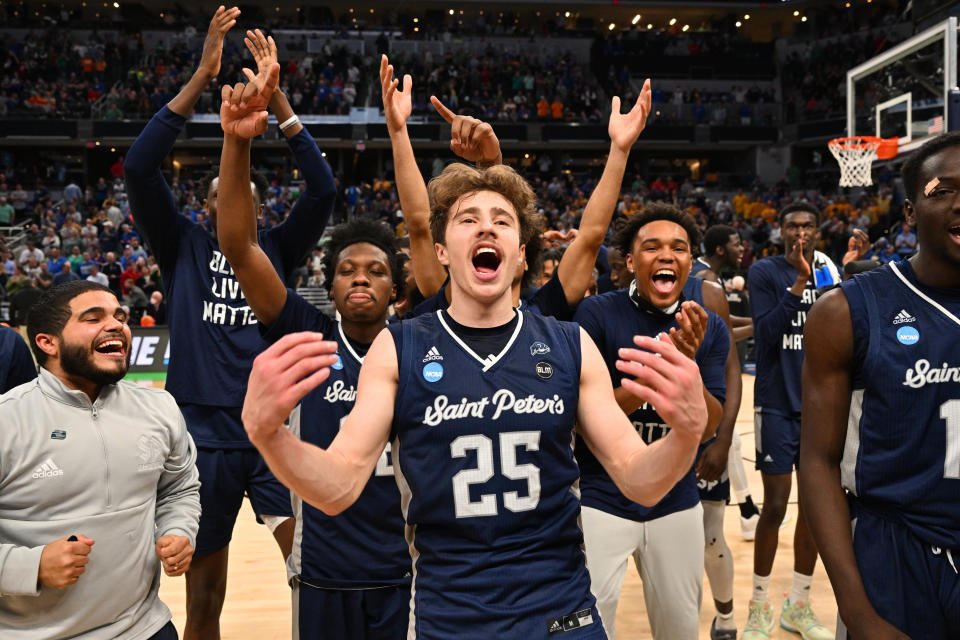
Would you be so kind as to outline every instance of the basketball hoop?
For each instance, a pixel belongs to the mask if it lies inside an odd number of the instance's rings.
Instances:
[[[839,183],[840,187],[868,186],[872,184],[871,174],[872,162],[877,159],[889,159],[897,156],[898,141],[896,137],[885,139],[872,136],[856,136],[851,137],[832,139],[828,144],[829,149],[840,165],[841,173]]]

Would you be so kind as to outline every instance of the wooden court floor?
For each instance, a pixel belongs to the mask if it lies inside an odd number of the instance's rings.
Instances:
[[[285,582],[285,571],[279,550],[265,527],[256,524],[249,503],[245,501],[231,542],[227,594],[221,621],[223,640],[281,640],[291,638],[290,591]],[[746,618],[746,605],[751,593],[753,543],[744,541],[741,537],[738,508],[729,505],[726,513],[724,531],[734,556],[735,568],[735,618],[741,631]],[[642,584],[631,561],[624,584],[617,615],[617,636],[619,640],[651,638],[643,601]],[[753,377],[745,375],[743,397],[736,430],[741,434],[744,462],[755,502],[763,500],[760,475],[753,467]],[[795,484],[788,513],[790,520],[780,537],[780,544],[771,582],[773,601],[779,616],[780,594],[789,591],[793,568],[792,551],[793,525],[796,520],[796,488]],[[836,626],[836,604],[822,564],[818,562],[813,584],[812,603],[822,622],[832,630]],[[161,583],[160,596],[173,612],[173,620],[181,634],[185,618],[185,591],[183,578],[164,578]],[[714,612],[708,581],[704,577],[704,596],[700,619],[701,638],[707,639]],[[777,640],[796,639],[801,637],[777,627],[770,638]]]

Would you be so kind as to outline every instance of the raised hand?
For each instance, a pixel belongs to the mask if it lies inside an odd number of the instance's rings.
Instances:
[[[216,78],[219,74],[221,63],[223,41],[228,31],[235,25],[241,9],[234,7],[228,9],[221,5],[217,10],[211,20],[203,46],[201,58],[197,71],[203,71],[209,78]]]
[[[612,97],[611,113],[608,126],[608,133],[613,144],[622,151],[628,152],[644,129],[649,115],[651,111],[652,93],[650,80],[648,78],[644,83],[639,96],[633,108],[626,114],[621,114],[621,103],[620,98],[616,96]]]
[[[637,348],[620,348],[616,368],[631,377],[622,379],[621,385],[641,400],[654,406],[664,422],[680,435],[699,442],[706,426],[708,417],[702,382],[697,364],[678,350],[666,334],[662,333],[656,338],[645,336],[634,336],[634,342]]]
[[[278,57],[276,44],[272,36],[266,37],[259,28],[254,31],[248,30],[244,39],[244,43],[253,56],[257,66],[258,74],[265,74],[274,63],[278,63]]]
[[[254,361],[248,383],[242,414],[242,419],[250,440],[255,444],[268,440],[282,425],[298,402],[311,390],[323,382],[329,375],[329,367],[337,362],[337,342],[323,340],[321,333],[301,332],[286,335],[260,354]]]
[[[842,259],[842,265],[846,265],[848,262],[860,260],[868,252],[870,247],[869,238],[863,230],[859,229],[854,229],[853,234],[848,241],[848,249]]]
[[[809,240],[802,238],[796,242],[791,250],[785,257],[788,263],[796,269],[798,280],[806,281],[810,276],[812,272],[811,266],[807,261],[804,254],[804,246]]]
[[[678,350],[690,359],[694,359],[697,351],[702,343],[706,331],[708,316],[705,310],[698,303],[691,301],[687,301],[682,304],[680,309],[675,315],[679,328],[670,328],[670,335],[671,339]]]
[[[243,72],[249,79],[249,83],[238,83],[233,87],[227,85],[222,88],[222,102],[220,112],[221,126],[225,134],[250,139],[263,133],[267,126],[267,106],[273,93],[277,87],[279,79],[279,64],[274,63],[267,69],[256,76],[250,69],[244,68]]]
[[[88,556],[95,541],[79,534],[73,542],[65,537],[45,545],[41,553],[38,575],[39,582],[44,586],[60,589],[66,588],[76,584],[80,577],[85,571],[85,565],[90,561]]]
[[[451,126],[451,139],[450,148],[457,155],[471,162],[488,165],[501,163],[502,159],[499,141],[491,125],[476,118],[455,114],[448,108],[435,96],[431,96],[431,102],[437,111]]]
[[[380,66],[380,76],[382,91],[382,99],[389,133],[396,133],[403,130],[412,112],[412,77],[408,74],[403,77],[403,91],[398,90],[399,80],[394,77],[394,67],[390,65],[386,55],[382,55]]]
[[[172,578],[183,574],[189,569],[194,551],[187,537],[173,534],[167,534],[159,538],[155,545],[155,553],[161,561],[165,573]]]

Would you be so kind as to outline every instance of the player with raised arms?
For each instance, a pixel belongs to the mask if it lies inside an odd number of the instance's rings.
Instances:
[[[247,214],[252,206],[248,180],[252,131],[236,126],[245,114],[230,109],[225,101],[221,110],[221,123],[225,133],[220,166],[220,204],[224,212],[217,227],[218,240],[270,344],[297,331],[316,331],[337,340],[338,359],[326,381],[307,395],[291,416],[290,427],[303,440],[322,447],[329,446],[354,404],[360,367],[372,342],[385,325],[388,309],[403,278],[392,229],[381,223],[359,218],[333,228],[325,248],[323,269],[340,322],[335,322],[292,290],[287,289],[257,241],[255,216]],[[294,637],[314,640],[354,638],[403,639],[406,635],[410,588],[410,560],[403,534],[403,519],[388,444],[362,494],[348,510],[333,518],[293,495],[297,534],[287,564],[293,587]],[[247,37],[257,63],[275,60],[275,44],[258,30]],[[261,93],[248,107],[268,104]]]
[[[514,305],[522,309],[563,320],[572,320],[573,311],[590,287],[594,265],[615,209],[631,148],[645,127],[651,108],[651,85],[647,79],[631,111],[622,114],[620,97],[613,97],[608,128],[611,142],[603,173],[584,210],[576,236],[564,253],[551,278],[523,301],[520,291],[536,270],[541,244],[539,236],[531,238],[525,245],[524,261],[517,270],[512,286]],[[445,285],[449,273],[438,260],[430,227],[430,204],[426,186],[416,162],[406,123],[412,111],[412,77],[404,75],[402,89],[386,56],[381,56],[380,72],[384,109],[392,144],[398,194],[410,236],[412,267],[419,290],[428,298],[413,310],[413,316],[446,308],[452,297],[452,289]],[[451,126],[451,151],[482,168],[500,164],[502,159],[499,142],[491,125],[472,117],[455,114],[434,96],[431,101],[435,109]]]
[[[166,388],[176,399],[198,448],[197,463],[200,474],[202,511],[194,561],[187,575],[187,618],[184,631],[185,640],[214,640],[219,637],[219,618],[226,592],[229,541],[245,494],[249,497],[256,515],[268,525],[286,559],[290,552],[294,531],[289,492],[275,479],[246,437],[240,417],[246,378],[254,356],[267,346],[256,327],[257,319],[242,294],[230,266],[218,246],[215,234],[179,213],[161,169],[197,100],[219,73],[224,39],[240,15],[240,9],[219,7],[212,18],[197,69],[178,94],[151,119],[131,147],[123,165],[133,218],[157,259],[163,276],[169,316],[171,354]],[[278,273],[289,275],[320,238],[330,214],[336,192],[333,176],[310,133],[302,126],[282,92],[275,91],[270,105],[307,185],[284,222],[260,233],[259,241]],[[214,231],[218,221],[218,181],[214,175],[208,182],[204,205]],[[249,212],[259,216],[267,181],[258,175],[259,180],[247,182],[254,195]]]
[[[906,219],[917,228],[918,249],[914,257],[857,275],[815,303],[805,326],[806,355],[803,370],[803,410],[799,486],[810,526],[834,589],[840,621],[837,639],[906,640],[946,640],[960,637],[960,341],[960,153],[960,133],[948,133],[924,143],[903,165]]]
[[[578,469],[573,457],[574,425],[625,495],[639,503],[656,504],[689,469],[708,418],[697,364],[682,354],[667,335],[634,338],[637,348],[623,348],[617,368],[632,377],[623,385],[644,402],[653,403],[672,431],[654,444],[646,445],[617,406],[602,356],[578,326],[514,309],[510,285],[523,258],[523,242],[535,232],[532,189],[511,169],[501,165],[480,171],[456,163],[431,182],[433,229],[439,261],[450,270],[453,299],[449,309],[392,325],[378,335],[363,361],[354,408],[326,450],[302,441],[282,425],[299,400],[329,377],[339,344],[311,331],[286,335],[257,357],[250,377],[243,419],[250,437],[279,478],[305,500],[329,514],[338,514],[356,502],[390,441],[413,569],[408,637],[429,638],[547,637],[562,630],[569,639],[605,637],[590,591],[579,526]],[[270,75],[260,74],[248,85],[224,89],[224,99],[241,115],[237,128],[252,135],[266,126],[266,116],[251,96],[276,85],[276,66]]]

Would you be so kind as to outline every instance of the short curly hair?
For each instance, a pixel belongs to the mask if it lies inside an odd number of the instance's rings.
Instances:
[[[388,256],[393,282],[398,288],[398,295],[401,295],[402,288],[405,283],[403,270],[397,249],[395,233],[387,224],[365,218],[356,218],[332,228],[324,250],[322,267],[328,291],[332,286],[340,253],[347,247],[359,243],[369,243],[381,249]]]
[[[661,202],[655,202],[647,206],[643,212],[631,216],[618,233],[615,240],[615,246],[625,258],[632,253],[633,243],[639,230],[649,223],[661,220],[673,222],[684,228],[688,236],[691,252],[700,245],[700,233],[694,218],[674,205]]]
[[[462,196],[482,191],[490,191],[500,194],[515,208],[520,224],[520,244],[527,244],[542,232],[542,219],[536,210],[536,195],[526,180],[510,167],[505,165],[494,165],[485,169],[477,169],[462,163],[454,163],[447,166],[441,174],[431,180],[428,186],[431,205],[430,227],[434,242],[443,244],[445,240],[445,232],[451,207]],[[527,256],[529,266],[531,262],[529,252]]]

